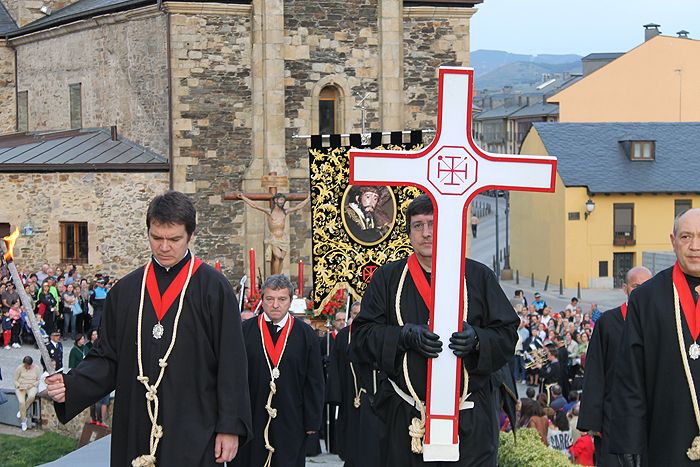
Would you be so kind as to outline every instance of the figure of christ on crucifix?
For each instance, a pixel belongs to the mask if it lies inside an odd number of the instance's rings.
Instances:
[[[305,193],[293,193],[285,194],[277,192],[277,185],[285,178],[277,176],[275,172],[271,172],[268,176],[262,179],[269,184],[269,193],[247,193],[239,192],[232,194],[225,194],[224,200],[241,199],[250,207],[266,214],[268,235],[265,241],[265,258],[270,261],[270,275],[281,274],[283,261],[289,249],[289,237],[286,227],[287,215],[300,210],[310,201],[310,196]],[[289,201],[302,201],[296,205],[287,209],[284,205]],[[269,201],[269,208],[260,206],[253,201]]]
[[[475,145],[471,136],[472,69],[445,67],[439,69],[439,92],[437,134],[431,145],[420,151],[380,151],[350,150],[350,184],[413,185],[428,193],[417,197],[407,210],[407,229],[414,252],[409,258],[386,264],[375,272],[364,296],[362,310],[354,322],[351,359],[376,365],[390,377],[380,385],[375,403],[381,419],[388,420],[382,442],[386,447],[382,464],[418,467],[434,461],[454,462],[454,466],[496,465],[498,443],[497,394],[501,370],[513,356],[519,320],[492,272],[484,265],[467,259],[467,207],[475,195],[486,189],[524,190],[546,192],[554,189],[556,159],[548,156],[499,155],[486,153]],[[449,341],[449,351],[442,351],[442,341]]]

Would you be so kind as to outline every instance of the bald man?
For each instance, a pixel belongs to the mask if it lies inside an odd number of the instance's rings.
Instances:
[[[700,464],[700,422],[694,414],[699,412],[697,399],[690,389],[700,385],[700,346],[697,342],[700,332],[700,316],[696,316],[696,305],[700,288],[700,209],[690,209],[676,218],[670,238],[677,260],[674,266],[660,272],[633,292],[628,302],[627,317],[615,367],[610,436],[610,452],[617,454],[623,466],[696,466]]]
[[[618,352],[618,346],[622,338],[623,328],[627,314],[627,301],[620,306],[606,311],[598,321],[594,329],[587,351],[583,391],[577,428],[581,431],[588,431],[593,437],[595,445],[595,458],[597,467],[618,467],[618,458],[609,452],[609,436],[613,379],[615,362]],[[626,273],[623,288],[628,300],[630,293],[653,276],[647,268],[640,266],[631,269]]]

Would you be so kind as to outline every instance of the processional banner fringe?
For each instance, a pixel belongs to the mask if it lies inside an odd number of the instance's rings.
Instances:
[[[408,205],[420,192],[417,188],[408,186],[396,187],[385,186],[373,187],[349,184],[349,147],[321,147],[312,141],[312,146],[309,150],[312,228],[313,290],[312,296],[314,315],[318,316],[339,289],[348,289],[354,301],[361,299],[374,271],[384,264],[407,256],[412,252],[405,227],[405,212]],[[412,134],[413,143],[389,144],[373,148],[388,150],[419,150],[422,146]],[[396,142],[396,138],[392,135],[392,141]],[[375,202],[373,209],[369,207]]]

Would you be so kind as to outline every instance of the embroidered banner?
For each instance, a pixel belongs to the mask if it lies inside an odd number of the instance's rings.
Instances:
[[[317,316],[339,289],[348,289],[356,301],[361,298],[374,271],[383,264],[408,256],[412,251],[405,229],[405,211],[408,205],[420,192],[412,187],[366,186],[349,184],[349,147],[321,147],[318,140],[312,140],[312,146],[309,151],[312,227],[313,291],[314,312]],[[400,139],[392,134],[393,143],[374,148],[389,150],[414,150],[422,148],[419,131],[411,134],[411,143],[402,144]],[[379,139],[373,135],[373,143]]]

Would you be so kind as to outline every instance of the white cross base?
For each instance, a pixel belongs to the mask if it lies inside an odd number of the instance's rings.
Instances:
[[[468,221],[466,217],[468,204],[479,192],[490,189],[554,192],[556,158],[548,156],[499,155],[485,152],[474,144],[471,134],[471,113],[473,68],[441,67],[439,71],[439,90],[437,134],[431,145],[420,151],[380,151],[350,150],[350,183],[370,185],[413,185],[428,193],[433,200],[435,229],[433,237],[432,289],[434,308],[431,312],[430,327],[446,343],[451,334],[462,329],[463,313],[463,281],[467,242],[466,228]],[[426,403],[426,431],[423,455],[425,461],[459,461],[459,440],[458,435],[460,382],[462,375],[462,361],[446,348],[437,358],[428,360]]]

